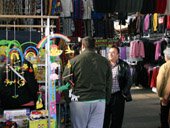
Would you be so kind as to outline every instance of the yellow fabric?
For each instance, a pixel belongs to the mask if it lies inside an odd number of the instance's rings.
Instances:
[[[158,21],[158,13],[154,13],[153,18],[153,27],[154,31],[157,31]]]
[[[158,95],[159,97],[167,99],[169,96],[170,90],[169,86],[170,88],[170,60],[168,61],[161,66],[158,73],[157,78],[157,86],[156,84]]]

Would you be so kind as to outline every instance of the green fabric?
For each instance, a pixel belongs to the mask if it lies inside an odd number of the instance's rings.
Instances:
[[[87,50],[82,53],[74,58],[70,60],[71,68],[69,64],[66,67],[63,73],[63,77],[73,73],[73,78],[69,77],[63,80],[65,84],[68,80],[72,79],[75,85],[73,88],[73,94],[77,95],[75,96],[80,96],[79,101],[87,101],[99,99],[107,99],[107,103],[109,101],[111,93],[112,79],[112,74],[110,64],[108,60],[100,55],[94,52],[94,51]]]
[[[67,85],[63,85],[57,88],[56,91],[60,91],[61,92],[65,90],[68,90],[69,86],[70,88],[70,83],[65,84]]]
[[[106,100],[104,99],[98,99],[100,100],[96,100],[86,101],[82,101],[86,103],[90,103],[101,102],[106,102]]]

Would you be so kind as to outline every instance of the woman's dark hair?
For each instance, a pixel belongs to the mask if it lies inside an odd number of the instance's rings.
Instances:
[[[74,54],[75,56],[81,54],[79,52],[81,49],[81,43],[75,43],[77,44],[73,45]]]

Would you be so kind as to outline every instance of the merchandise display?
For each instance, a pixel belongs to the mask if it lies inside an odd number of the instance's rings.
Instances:
[[[166,47],[170,45],[170,0],[113,0],[48,0],[0,0],[0,118],[0,127],[25,128],[71,128],[70,113],[66,97],[68,95],[71,100],[78,101],[79,97],[72,94],[74,90],[74,83],[70,80],[64,85],[62,85],[63,80],[62,75],[65,66],[70,66],[68,60],[81,53],[81,39],[86,36],[94,37],[96,49],[97,53],[107,58],[109,48],[113,45],[119,46],[120,52],[120,58],[128,63],[131,70],[132,80],[134,86],[141,86],[152,89],[156,94],[156,79],[160,66],[164,61],[164,57],[163,52]],[[73,77],[72,73],[65,77]],[[65,94],[66,89],[70,94]]]
[[[36,79],[38,83],[44,85],[45,87],[45,76],[50,76],[46,78],[49,81],[48,90],[51,90],[48,93],[50,99],[47,99],[47,96],[43,97],[42,97],[44,92],[47,92],[47,90],[43,90],[39,89],[39,93],[37,90],[36,99],[36,109],[43,109],[45,105],[42,105],[47,101],[51,102],[50,103],[50,110],[49,108],[50,116],[47,112],[46,116],[42,115],[42,111],[32,111],[30,114],[29,118],[27,118],[27,120],[32,119],[42,119],[46,118],[45,120],[37,121],[29,121],[29,127],[32,127],[39,126],[39,124],[43,125],[47,127],[48,127],[47,123],[48,119],[48,117],[53,119],[51,126],[55,128],[57,124],[56,115],[57,117],[56,108],[56,97],[55,99],[56,91],[55,86],[61,86],[58,84],[60,80],[59,74],[60,72],[60,62],[58,58],[61,54],[63,50],[60,50],[57,45],[51,44],[49,43],[49,58],[48,65],[52,65],[51,66],[47,66],[45,60],[45,56],[48,52],[45,53],[44,45],[48,42],[47,38],[46,36],[46,40],[42,41],[39,42],[35,48],[33,45],[30,45],[23,50],[24,49],[18,49],[21,48],[27,44],[35,44],[30,42],[24,43],[19,45],[19,42],[16,43],[17,45],[20,48],[10,48],[11,44],[12,43],[4,43],[10,41],[6,40],[5,39],[3,43],[1,43],[1,47],[2,51],[0,55],[7,58],[2,61],[1,65],[7,65],[6,68],[2,68],[2,69],[6,69],[6,73],[2,71],[3,74],[6,74],[5,85],[10,87],[13,83],[14,85],[14,89],[11,88],[11,95],[14,91],[14,95],[12,95],[9,98],[15,102],[21,97],[24,95],[20,93],[19,93],[22,88],[27,86],[24,84],[28,83],[26,78],[25,77],[26,74],[23,75],[23,71],[33,72],[33,70],[35,74],[34,79]],[[14,117],[10,116],[10,120],[14,120],[18,124],[18,128],[22,124],[21,119],[21,115],[18,116],[20,117]],[[59,34],[54,34],[54,36],[49,36],[51,39],[56,38],[60,38],[60,37],[64,40],[69,41],[69,40],[66,36]],[[9,104],[8,108],[5,109],[21,107],[19,102],[19,104]],[[32,68],[28,68],[30,67],[25,62],[25,60],[31,62],[32,64]],[[71,49],[66,45],[68,49],[66,49],[67,54],[72,53]],[[50,70],[51,73],[49,75],[45,75],[46,71]],[[11,65],[5,63],[9,62],[13,62],[13,60],[15,60],[13,64],[15,65]],[[63,123],[65,119],[61,116],[62,123]],[[30,103],[26,104],[25,103],[23,107],[26,105],[27,108]],[[11,71],[13,73],[12,74],[7,72]],[[6,53],[6,51],[9,51],[9,54]],[[18,65],[19,62],[21,62],[21,65]],[[7,103],[4,103],[6,108]],[[24,123],[25,118],[22,118]],[[60,103],[60,100],[57,102]],[[38,85],[36,85],[37,87],[38,89]],[[6,113],[4,113],[5,117]],[[1,95],[3,95],[2,92]],[[7,92],[7,87],[6,90]]]

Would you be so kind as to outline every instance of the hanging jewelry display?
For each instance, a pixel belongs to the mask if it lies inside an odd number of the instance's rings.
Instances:
[[[8,79],[6,76],[6,86],[13,85],[14,85],[14,96],[13,94],[12,98],[17,98],[20,96],[17,93],[17,89],[25,85],[26,80],[25,79],[23,75],[24,75],[24,68],[20,67],[23,65],[24,58],[23,57],[22,51],[21,53],[20,49],[16,48],[12,48],[9,52],[9,54],[8,59],[9,57],[9,62],[6,67],[6,68],[9,72],[10,69],[10,78],[8,75]]]

